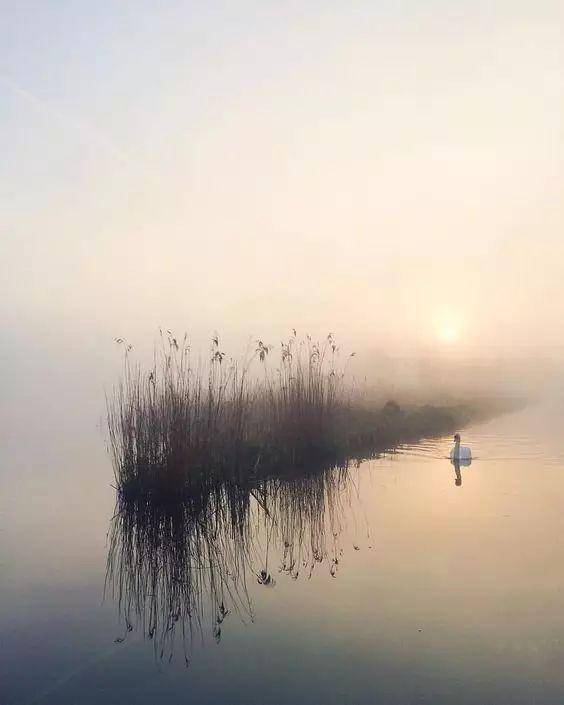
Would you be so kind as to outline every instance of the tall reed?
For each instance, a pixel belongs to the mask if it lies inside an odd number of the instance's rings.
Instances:
[[[130,346],[120,339],[125,346],[124,375],[107,400],[109,439],[117,485],[121,491],[135,495],[148,493],[164,497],[181,495],[226,481],[241,480],[252,476],[303,465],[317,459],[336,455],[343,440],[342,427],[339,421],[350,402],[344,384],[344,365],[339,366],[339,352],[331,334],[320,345],[309,338],[300,341],[296,335],[281,344],[277,355],[272,347],[258,340],[253,353],[241,362],[234,361],[221,350],[218,338],[213,337],[208,360],[194,361],[186,335],[180,342],[170,331],[163,335],[152,368],[146,371],[131,361]]]

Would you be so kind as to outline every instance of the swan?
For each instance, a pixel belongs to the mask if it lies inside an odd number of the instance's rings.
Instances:
[[[450,453],[450,460],[466,461],[467,462],[472,460],[472,455],[470,447],[461,445],[460,442],[460,434],[456,433],[454,437],[454,445]]]

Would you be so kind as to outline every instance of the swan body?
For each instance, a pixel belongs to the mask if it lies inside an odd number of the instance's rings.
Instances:
[[[462,445],[456,443],[453,447],[450,453],[450,458],[453,460],[467,461],[472,459],[472,455],[470,447]]]

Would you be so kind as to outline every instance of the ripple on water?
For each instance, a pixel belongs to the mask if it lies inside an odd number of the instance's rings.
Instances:
[[[559,434],[554,434],[528,432],[520,429],[520,419],[518,414],[508,415],[505,426],[507,433],[489,432],[487,428],[490,422],[469,427],[461,430],[464,444],[471,447],[473,455],[473,460],[483,462],[503,461],[528,462],[533,461],[546,465],[564,464],[564,441]],[[436,439],[424,439],[416,443],[398,445],[393,451],[394,455],[411,456],[434,460],[448,457],[452,446],[452,434]],[[515,424],[512,428],[511,418],[515,416]]]

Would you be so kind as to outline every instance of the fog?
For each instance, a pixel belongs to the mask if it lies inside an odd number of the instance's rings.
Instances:
[[[53,381],[98,405],[121,363],[113,338],[124,335],[143,355],[150,351],[158,326],[188,333],[204,351],[214,331],[234,355],[257,337],[276,345],[294,329],[318,337],[334,331],[345,350],[356,352],[354,373],[371,384],[453,394],[479,389],[550,390],[564,343],[563,138],[564,11],[560,2],[407,2],[401,3],[213,3],[169,2],[164,9],[146,1],[99,7],[89,3],[3,3],[4,40],[0,49],[1,248],[0,309],[3,318],[4,399],[31,398]]]

